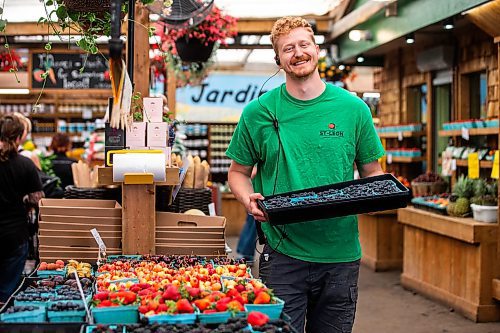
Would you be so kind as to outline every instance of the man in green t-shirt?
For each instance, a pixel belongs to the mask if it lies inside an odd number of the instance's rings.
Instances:
[[[256,201],[264,196],[352,180],[354,176],[354,163],[362,177],[379,175],[383,172],[377,160],[385,153],[373,125],[370,110],[364,102],[343,89],[322,81],[317,70],[319,47],[315,44],[312,28],[306,20],[296,17],[284,17],[275,22],[271,34],[271,41],[276,54],[276,64],[286,72],[286,83],[268,92],[249,103],[244,110],[226,153],[232,162],[229,172],[229,184],[234,195],[261,224],[266,242],[260,259],[259,276],[285,303],[284,311],[291,317],[293,325],[300,331],[319,333],[326,332],[351,332],[356,308],[358,275],[361,254],[356,216],[350,216],[274,226],[266,222],[263,212],[258,208]],[[254,165],[258,165],[258,172],[252,182],[250,176]]]

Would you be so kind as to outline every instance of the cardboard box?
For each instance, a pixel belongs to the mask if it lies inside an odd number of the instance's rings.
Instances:
[[[122,224],[122,217],[102,217],[80,216],[73,216],[69,217],[64,215],[58,215],[44,214],[40,216],[40,226],[46,222],[57,223],[63,223],[67,226],[71,225],[71,229],[74,224],[79,224],[91,226],[102,226],[117,227],[121,228]]]
[[[71,230],[65,229],[39,229],[39,236],[50,236],[71,237],[75,237],[80,238],[85,237],[92,236],[90,230]],[[102,238],[121,238],[122,234],[121,230],[119,231],[109,231],[97,230]]]
[[[126,142],[126,146],[129,147],[142,147],[146,146],[146,123],[144,122],[133,122],[128,131],[127,130]]]
[[[147,146],[152,147],[167,147],[168,135],[168,123],[164,122],[151,122],[147,124]]]
[[[74,216],[81,217],[85,216],[98,217],[121,217],[122,213],[122,206],[113,200],[103,200],[81,199],[49,199],[45,198],[40,200],[39,204],[40,208],[40,220],[44,220],[44,215],[53,215]]]
[[[112,224],[108,225],[104,224],[100,224],[72,223],[70,224],[62,222],[55,222],[39,221],[39,227],[40,231],[45,230],[66,230],[69,228],[76,231],[83,231],[90,232],[90,230],[94,228],[101,232],[117,232],[121,233],[122,229],[121,222],[120,220],[120,224]]]
[[[161,97],[144,97],[143,100],[143,116],[144,121],[149,122],[162,122],[163,110],[163,101]]]
[[[92,247],[97,246],[97,243],[93,236],[88,237],[64,236],[60,235],[56,236],[49,236],[39,235],[39,244],[46,246],[67,246],[88,247]],[[106,247],[115,248],[121,248],[121,237],[101,237]]]
[[[226,218],[222,216],[205,216],[185,214],[178,213],[162,212],[157,212],[156,217],[156,227],[169,227],[184,228],[183,230],[197,231],[197,228],[215,227],[219,230],[223,230],[226,225]]]
[[[197,246],[199,245],[216,247],[219,248],[225,248],[225,239],[212,239],[200,238],[196,239],[184,238],[158,238],[157,236],[156,241],[157,244],[173,244]]]
[[[40,256],[40,260],[43,261],[53,262],[59,259],[66,261],[72,259],[86,262],[95,263],[97,259],[99,249],[96,247],[79,247],[57,246],[40,246],[39,249]],[[107,255],[118,255],[122,254],[122,250],[114,248],[107,248]]]
[[[156,243],[156,254],[169,255],[189,255],[212,256],[219,256],[226,255],[224,247],[217,247],[201,245],[187,244],[180,244],[164,243],[166,244]]]
[[[178,230],[179,228],[174,229],[169,227],[156,227],[156,239],[165,238],[185,239],[196,240],[201,239],[220,240],[224,240],[224,232],[219,230],[217,231],[212,231],[215,229],[205,228],[199,228],[195,231]]]

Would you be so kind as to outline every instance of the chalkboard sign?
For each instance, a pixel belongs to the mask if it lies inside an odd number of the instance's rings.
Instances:
[[[45,89],[59,89],[64,90],[87,89],[111,89],[111,84],[107,60],[100,54],[59,53],[58,53],[33,52],[31,58],[31,89],[41,89],[44,84],[44,80],[42,76],[47,68],[49,72],[45,84]],[[83,71],[80,70],[83,66]]]

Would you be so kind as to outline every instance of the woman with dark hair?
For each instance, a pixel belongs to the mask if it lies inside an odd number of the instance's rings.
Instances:
[[[53,137],[49,149],[53,151],[55,157],[52,161],[53,170],[56,176],[60,178],[61,182],[61,186],[64,190],[68,185],[72,185],[74,184],[72,171],[71,164],[76,163],[77,161],[66,156],[67,151],[71,150],[72,144],[70,138],[67,134],[63,133],[56,133]]]
[[[28,226],[27,207],[38,205],[38,201],[43,197],[42,186],[35,164],[29,159],[19,154],[18,149],[25,129],[20,119],[13,115],[0,116],[0,241],[0,266],[2,270],[0,277],[0,302],[5,302],[14,290],[19,282],[25,263],[28,251]]]

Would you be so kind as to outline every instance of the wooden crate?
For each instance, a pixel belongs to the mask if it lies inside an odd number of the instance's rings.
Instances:
[[[476,322],[500,321],[500,306],[494,299],[492,284],[493,279],[498,277],[497,238],[498,224],[484,223],[475,221],[470,218],[453,218],[409,207],[398,210],[398,221],[404,225],[404,248],[403,271],[401,278],[401,283],[404,287],[415,290],[431,298],[438,300],[455,309],[466,317]]]
[[[402,268],[403,254],[403,226],[397,222],[397,210],[385,211],[370,214],[364,214],[358,215],[358,223],[359,235],[362,251],[361,263],[376,271],[384,271]]]

